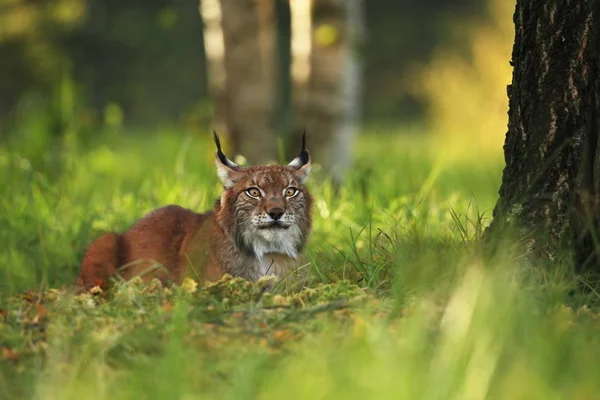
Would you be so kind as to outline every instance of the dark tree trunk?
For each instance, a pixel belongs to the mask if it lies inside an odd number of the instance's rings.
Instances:
[[[275,5],[272,0],[220,0],[223,30],[227,125],[232,144],[232,154],[240,154],[246,157],[250,163],[255,164],[277,160],[278,153],[275,131],[275,103],[277,76]]]
[[[275,0],[276,23],[277,31],[276,37],[277,49],[277,76],[279,80],[276,86],[277,88],[275,118],[275,124],[277,135],[283,139],[287,139],[292,128],[291,123],[292,110],[291,106],[292,86],[290,73],[291,61],[291,15],[290,2],[287,0]],[[297,142],[294,154],[297,154]],[[286,156],[284,153],[279,156]]]
[[[518,0],[514,16],[515,28],[515,40],[512,57],[513,73],[512,84],[508,87],[509,107],[508,131],[504,147],[506,165],[490,232],[500,231],[501,227],[514,226],[529,237],[528,246],[532,253],[546,260],[555,260],[567,249],[579,272],[600,272],[595,236],[600,222],[598,203],[600,192],[600,165],[598,121],[600,92],[599,67],[600,34],[599,30],[600,0]]]

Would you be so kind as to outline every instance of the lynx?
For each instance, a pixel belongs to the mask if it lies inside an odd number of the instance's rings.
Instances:
[[[283,278],[299,267],[299,258],[311,231],[311,209],[312,199],[304,184],[311,171],[311,162],[304,134],[300,154],[286,166],[274,165],[241,167],[227,158],[222,151],[219,137],[214,133],[216,148],[216,170],[224,188],[213,209],[202,214],[176,205],[168,205],[148,213],[123,233],[105,233],[91,242],[84,255],[77,283],[78,288],[89,289],[97,285],[106,290],[117,275],[127,280],[140,275],[145,282],[157,277],[162,282],[180,283],[187,275],[202,282],[217,280],[226,273],[253,281],[270,274]]]

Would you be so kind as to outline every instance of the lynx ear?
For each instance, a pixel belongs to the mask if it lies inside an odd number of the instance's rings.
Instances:
[[[294,173],[298,176],[303,184],[308,178],[310,174],[311,168],[311,162],[309,153],[306,149],[306,134],[304,131],[302,138],[302,149],[299,155],[287,165],[297,171]]]
[[[241,176],[240,167],[236,164],[227,158],[222,151],[220,141],[218,136],[215,131],[213,131],[215,144],[217,145],[216,160],[217,174],[226,188],[229,188],[233,186],[235,182],[239,180]]]

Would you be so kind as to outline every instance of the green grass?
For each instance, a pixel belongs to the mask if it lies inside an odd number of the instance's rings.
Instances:
[[[356,163],[347,181],[337,193],[316,171],[309,184],[315,196],[314,231],[306,253],[310,261],[310,286],[299,293],[262,294],[258,286],[231,277],[205,287],[163,288],[155,282],[146,287],[135,281],[118,285],[106,300],[90,294],[74,297],[61,288],[73,284],[84,249],[94,236],[104,231],[124,229],[150,209],[174,202],[200,211],[208,208],[219,193],[210,138],[191,138],[166,131],[150,135],[102,136],[63,145],[28,146],[26,141],[6,143],[0,150],[0,399],[112,399],[294,398],[303,399],[586,399],[600,398],[600,324],[597,313],[583,304],[595,304],[595,295],[568,297],[574,282],[567,270],[519,266],[520,255],[511,245],[498,243],[490,250],[477,241],[492,215],[503,166],[501,153],[480,152],[472,146],[441,142],[435,138],[379,133],[361,137],[356,146]]]

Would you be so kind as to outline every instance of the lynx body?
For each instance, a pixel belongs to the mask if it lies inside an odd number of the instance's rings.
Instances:
[[[263,276],[274,275],[281,279],[294,272],[311,229],[311,209],[312,199],[304,184],[310,173],[311,164],[304,137],[301,154],[286,166],[276,165],[241,167],[232,162],[222,153],[219,140],[215,133],[217,173],[225,187],[213,210],[200,214],[176,205],[169,205],[152,211],[136,222],[130,229],[123,233],[107,233],[95,239],[86,250],[77,282],[78,287],[88,289],[96,285],[107,290],[111,279],[118,275],[126,280],[139,275],[145,282],[155,277],[165,283],[169,282],[180,283],[184,277],[190,276],[201,281],[217,280],[225,273],[255,281]]]

